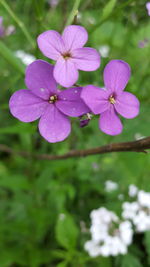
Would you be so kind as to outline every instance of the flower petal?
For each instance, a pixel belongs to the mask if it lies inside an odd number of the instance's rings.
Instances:
[[[40,98],[34,95],[31,91],[22,89],[23,90],[16,91],[11,97],[9,103],[10,111],[14,117],[15,117],[21,121],[26,122],[31,122],[41,117],[41,116],[44,112],[48,104],[48,102],[44,101]]]
[[[54,77],[59,84],[65,87],[69,87],[73,85],[78,79],[78,72],[76,68],[74,63],[73,63],[71,59],[68,59],[66,60],[62,58],[59,58],[54,68]]]
[[[84,27],[75,25],[68,25],[64,30],[62,36],[63,42],[64,40],[66,50],[70,50],[70,51],[74,49],[83,47],[86,42],[87,42],[88,38],[88,34]]]
[[[140,104],[137,98],[132,94],[128,92],[124,92],[118,96],[115,106],[116,111],[121,115],[126,118],[130,119],[135,117],[137,116],[139,112],[139,108]]]
[[[53,76],[53,71],[54,69],[52,65],[42,60],[36,60],[27,67],[26,72],[25,82],[28,88],[36,95],[48,101],[50,94],[55,93],[57,92],[56,83],[56,82]]]
[[[99,114],[105,111],[109,108],[110,104],[108,100],[108,91],[104,90],[93,85],[89,85],[85,87],[84,86],[81,93],[81,97],[87,106],[91,109],[94,114]]]
[[[82,88],[80,87],[73,87],[75,88],[70,88],[66,90],[63,90],[59,95],[59,99],[56,103],[57,108],[63,113],[69,116],[74,117],[78,117],[91,111],[90,110],[89,108],[88,108],[80,97],[81,92]]]
[[[68,118],[57,109],[54,104],[50,104],[52,105],[49,105],[43,116],[41,118],[39,122],[39,129],[40,133],[48,142],[53,143],[62,141],[66,138],[67,138],[71,131],[71,124]]]
[[[3,24],[3,18],[4,17],[0,16],[0,37],[4,37],[3,36],[5,32]]]
[[[109,135],[117,135],[121,133],[123,127],[119,117],[117,115],[113,107],[111,107],[111,108],[104,112],[100,115],[99,124],[99,128],[105,133]]]
[[[99,68],[100,64],[100,55],[95,49],[87,47],[83,47],[85,48],[79,48],[74,50],[72,53],[73,60],[77,68],[77,69],[85,71],[93,71]]]
[[[123,91],[127,84],[129,79],[130,79],[130,66],[125,62],[121,60],[111,60],[106,66],[104,70],[104,82],[106,89],[108,89],[114,91]]]
[[[64,43],[61,36],[58,32],[53,30],[48,30],[50,31],[46,31],[39,35],[37,39],[38,46],[42,53],[47,57],[54,60],[57,60],[61,53],[62,54],[65,50]]]
[[[3,22],[3,18],[4,17],[0,16],[0,28],[2,26]]]
[[[148,12],[149,17],[150,15],[150,2],[147,2],[146,4],[146,8]]]

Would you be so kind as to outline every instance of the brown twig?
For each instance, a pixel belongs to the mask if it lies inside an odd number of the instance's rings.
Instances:
[[[73,150],[68,152],[68,153],[61,155],[38,154],[34,154],[24,151],[16,151],[6,145],[0,144],[0,151],[3,152],[10,154],[14,154],[19,155],[23,157],[32,157],[36,159],[43,160],[58,160],[71,158],[80,157],[84,157],[92,155],[102,154],[116,152],[142,152],[147,153],[146,149],[150,149],[150,137],[148,137],[135,141],[126,142],[118,143],[114,143],[95,148],[80,150]]]

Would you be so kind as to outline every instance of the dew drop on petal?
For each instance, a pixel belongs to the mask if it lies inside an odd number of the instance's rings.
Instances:
[[[46,90],[44,88],[40,88],[40,91],[43,92]]]

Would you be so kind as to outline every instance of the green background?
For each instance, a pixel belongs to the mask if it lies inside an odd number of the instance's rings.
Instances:
[[[16,29],[14,34],[0,39],[0,143],[9,146],[14,150],[25,151],[40,154],[44,153],[51,154],[62,154],[74,149],[83,149],[95,147],[114,142],[135,140],[137,136],[149,136],[150,127],[150,18],[147,13],[144,0],[84,0],[80,1],[66,0],[61,0],[56,8],[50,8],[48,2],[41,0],[0,0],[0,15],[4,17],[5,28],[11,24],[15,25]],[[15,154],[0,153],[0,267],[49,267],[54,266],[63,267],[67,266],[76,267],[80,266],[125,267],[133,267],[150,266],[150,236],[149,232],[134,237],[133,243],[129,248],[128,254],[123,256],[103,258],[104,257],[90,258],[84,250],[84,243],[91,238],[89,233],[83,230],[81,226],[90,227],[89,215],[91,210],[104,206],[120,215],[122,201],[128,201],[128,185],[133,184],[146,191],[150,191],[150,154],[126,152],[91,156],[84,158],[80,158],[58,161],[38,160],[31,157],[25,158]],[[108,58],[102,58],[100,69],[94,72],[80,72],[79,84],[83,85],[92,84],[103,87],[103,69],[110,59],[123,59],[131,65],[132,75],[126,89],[136,95],[141,102],[140,113],[138,117],[132,120],[123,120],[124,128],[122,135],[114,137],[108,136],[99,131],[97,118],[93,119],[87,127],[80,129],[78,119],[73,120],[71,136],[63,142],[54,144],[47,143],[39,134],[37,127],[37,122],[27,124],[19,121],[10,114],[8,106],[9,99],[14,91],[25,88],[24,79],[24,65],[15,56],[15,51],[21,50],[51,62],[41,54],[36,43],[37,36],[42,32],[49,29],[53,29],[61,32],[66,24],[73,18],[71,11],[75,3],[79,5],[79,17],[76,22],[85,27],[89,34],[88,46],[98,49],[103,45],[107,45],[111,48]],[[104,184],[107,179],[119,183],[119,189],[112,193],[105,193]],[[143,48],[138,47],[139,41],[148,39],[147,45]],[[124,200],[118,200],[118,194],[123,194]]]

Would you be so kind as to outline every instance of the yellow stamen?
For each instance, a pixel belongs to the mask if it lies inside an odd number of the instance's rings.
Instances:
[[[57,99],[57,95],[52,95],[49,100],[49,103],[55,103],[58,98]]]
[[[109,101],[111,104],[115,104],[116,102],[115,98],[112,96],[109,97]]]
[[[72,55],[68,52],[64,54],[62,54],[62,55],[65,60],[69,59],[71,56]]]

